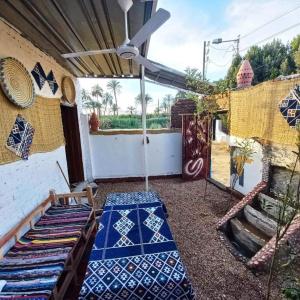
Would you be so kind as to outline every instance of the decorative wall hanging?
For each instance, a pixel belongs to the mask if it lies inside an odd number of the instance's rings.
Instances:
[[[191,115],[182,115],[182,119],[183,145],[183,178],[189,180],[194,180],[202,178],[206,178],[209,170],[210,170],[210,163],[209,159],[210,155],[209,136],[209,129],[208,118],[201,118],[197,116]]]
[[[23,65],[23,64],[14,58],[8,57],[0,60],[0,84],[4,93],[10,101],[19,106],[23,108],[27,108],[33,104],[35,100],[35,95],[34,86],[31,78],[29,73]]]
[[[286,120],[290,127],[295,128],[296,126],[300,126],[300,86],[296,85],[290,92],[288,96],[283,100],[281,101],[279,105],[279,109],[285,120]]]
[[[30,149],[32,143],[34,132],[35,131],[31,124],[24,119],[20,114],[18,114],[12,129],[7,140],[6,145],[7,148],[18,156],[25,160],[27,160],[29,155]]]
[[[238,72],[236,77],[237,83],[237,87],[239,88],[243,88],[251,86],[252,80],[254,76],[254,72],[253,71],[250,63],[248,60],[244,60],[241,65]]]
[[[75,103],[76,93],[75,86],[73,81],[71,77],[67,76],[63,78],[61,86],[63,96],[63,100],[65,100],[69,102],[70,104],[74,104]]]
[[[38,61],[35,66],[31,73],[35,80],[40,90],[44,86],[46,79],[46,75],[40,63]]]
[[[19,160],[21,158],[6,148],[6,143],[9,135],[18,114],[21,114],[23,118],[30,122],[30,123],[35,130],[33,144],[31,145],[30,154],[44,152],[49,152],[61,147],[65,143],[62,124],[60,103],[60,99],[37,96],[34,105],[25,110],[12,104],[7,98],[0,88],[0,145],[0,165],[5,164]]]
[[[35,66],[31,73],[35,80],[39,88],[42,89],[45,83],[45,81],[47,81],[51,90],[54,96],[58,88],[58,85],[55,78],[52,70],[49,72],[47,76],[46,75],[40,63],[38,61]]]
[[[51,90],[53,94],[53,96],[56,92],[58,88],[58,85],[55,78],[52,69],[47,76],[47,80]]]

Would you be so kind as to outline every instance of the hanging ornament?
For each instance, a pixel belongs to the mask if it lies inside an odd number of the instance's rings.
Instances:
[[[243,88],[251,86],[252,81],[254,76],[254,73],[250,63],[248,60],[243,60],[236,77],[237,83],[237,87],[239,88]]]

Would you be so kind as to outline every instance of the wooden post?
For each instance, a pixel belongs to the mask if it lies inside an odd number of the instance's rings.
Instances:
[[[94,209],[94,201],[93,194],[91,186],[88,185],[86,188],[87,196],[89,205],[90,204]]]
[[[88,203],[91,205],[94,218],[95,220],[96,218],[96,209],[94,201],[94,198],[91,186],[88,185],[86,188],[87,197],[88,199]]]
[[[206,155],[207,155],[206,159],[205,182],[205,186],[203,198],[204,202],[206,199],[207,188],[209,175],[210,172],[209,167],[211,163],[211,154],[210,156],[211,150],[211,130],[212,130],[211,126],[212,118],[210,113],[208,113],[207,126],[208,131],[207,138],[207,150]]]
[[[51,189],[49,192],[49,198],[51,199],[50,202],[51,200],[51,205],[55,205],[56,199],[57,201],[56,193],[54,189]]]

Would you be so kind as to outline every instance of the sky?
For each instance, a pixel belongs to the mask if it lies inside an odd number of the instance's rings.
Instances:
[[[240,34],[240,54],[243,56],[251,45],[262,45],[269,42],[274,38],[281,39],[285,44],[300,32],[300,23],[299,19],[300,7],[300,0],[253,0],[247,1],[238,0],[158,0],[158,6],[167,10],[171,13],[171,18],[151,36],[148,58],[183,72],[188,66],[202,70],[203,41],[211,41],[216,38],[222,38],[226,40],[236,39]],[[206,78],[213,81],[224,77],[230,65],[234,52],[235,43],[210,44],[208,56],[209,60],[207,68]],[[135,105],[134,99],[139,92],[139,81],[131,79],[120,79],[122,91],[119,97],[119,104],[121,113],[126,113],[128,106]],[[157,105],[158,100],[161,100],[167,94],[175,95],[178,91],[146,82],[146,92],[153,98],[153,102],[148,106],[148,112],[152,112]],[[107,79],[81,79],[81,87],[89,89],[97,82],[106,90]]]

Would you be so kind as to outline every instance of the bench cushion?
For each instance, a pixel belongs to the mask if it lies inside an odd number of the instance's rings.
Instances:
[[[37,223],[25,234],[5,256],[0,262],[0,280],[5,280],[6,284],[0,293],[0,299],[48,299],[54,288],[63,269],[68,256],[80,237],[83,229],[86,226],[91,210],[88,206],[75,205],[73,206],[54,206],[50,207]]]

